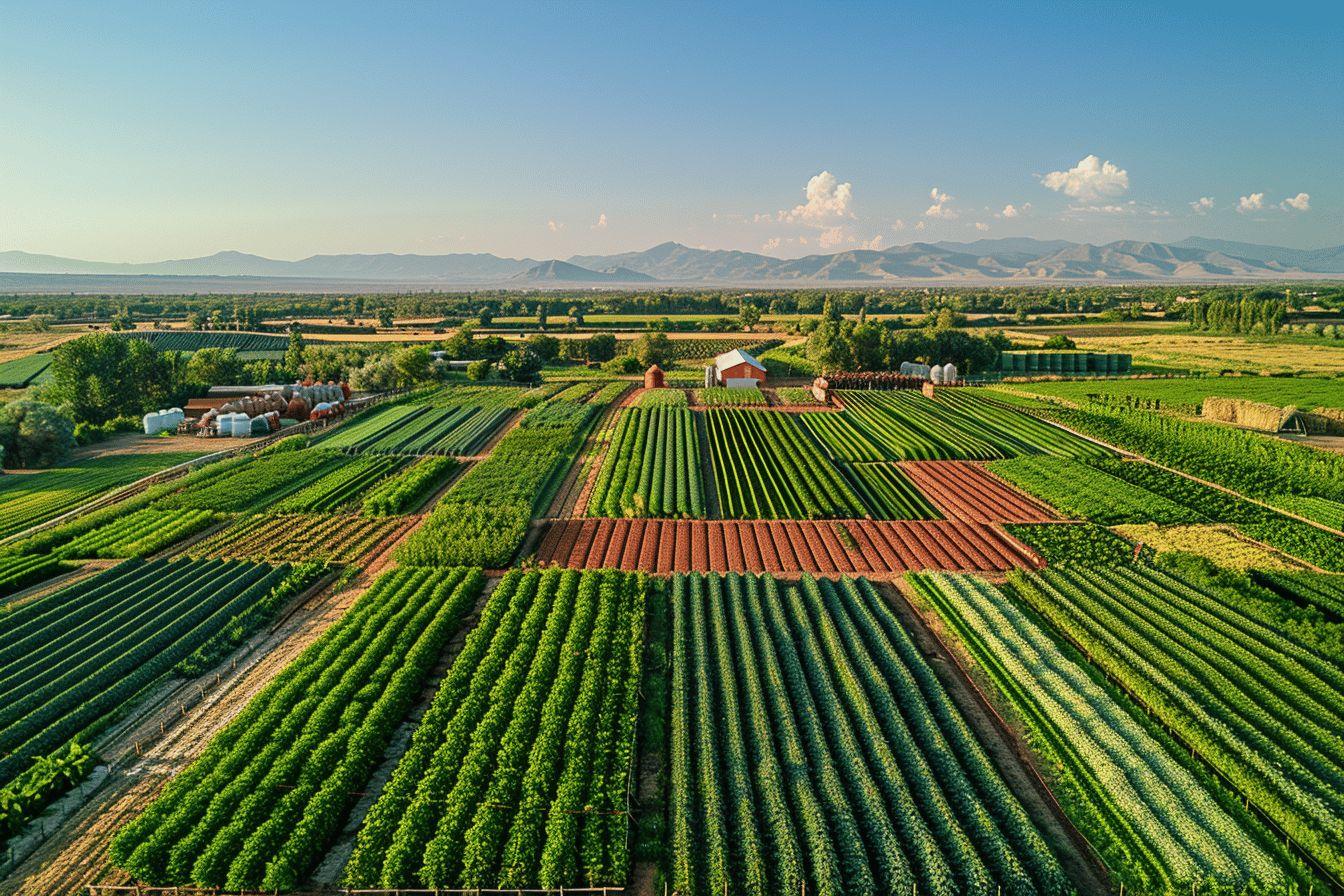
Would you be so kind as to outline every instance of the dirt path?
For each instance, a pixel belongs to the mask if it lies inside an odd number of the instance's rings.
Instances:
[[[1021,802],[1051,846],[1079,893],[1100,894],[1113,892],[1108,873],[1087,841],[1068,819],[1038,770],[1022,738],[993,707],[992,702],[970,676],[955,652],[941,634],[941,625],[925,617],[908,598],[903,581],[877,585],[902,624],[908,631],[1012,791]]]
[[[362,589],[351,588],[334,595],[328,586],[315,595],[298,600],[276,625],[252,638],[217,669],[197,679],[164,688],[138,714],[107,735],[97,745],[100,755],[111,758],[98,785],[80,802],[80,791],[73,792],[44,815],[49,833],[43,842],[0,882],[2,896],[60,896],[81,893],[87,884],[129,882],[126,875],[107,864],[107,846],[116,831],[152,801],[169,779],[199,755],[205,744],[292,660],[343,614]]]
[[[620,407],[620,402],[615,402],[603,410],[601,415],[592,427],[575,457],[543,518],[552,519],[579,516],[586,504],[603,459],[610,445],[610,436],[614,429]]]

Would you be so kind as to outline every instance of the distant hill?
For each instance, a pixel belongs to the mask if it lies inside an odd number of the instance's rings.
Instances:
[[[0,275],[15,275],[14,285],[38,278],[33,288],[58,292],[57,279],[45,284],[39,278],[61,276],[78,292],[80,277],[104,291],[136,290],[127,278],[155,278],[147,285],[156,293],[186,288],[172,278],[190,279],[202,291],[296,290],[302,281],[305,291],[390,288],[525,284],[546,285],[664,283],[686,285],[936,282],[1257,280],[1297,276],[1344,274],[1344,246],[1302,250],[1193,237],[1171,244],[1124,240],[1098,245],[1026,238],[984,239],[971,242],[918,242],[882,250],[853,250],[785,259],[752,252],[699,249],[668,241],[643,251],[547,260],[505,258],[486,253],[431,255],[381,253],[373,254],[317,255],[295,261],[276,260],[230,250],[204,257],[137,264],[87,261],[13,251],[0,252]],[[233,285],[223,281],[240,277],[257,281]]]

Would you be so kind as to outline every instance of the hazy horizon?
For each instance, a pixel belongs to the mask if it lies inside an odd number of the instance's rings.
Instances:
[[[285,261],[317,255],[491,253],[507,258],[555,259],[643,250],[666,241],[790,258],[912,243],[1021,237],[1098,244],[1124,239],[1170,243],[1194,236],[1307,250],[1344,244],[1344,94],[1335,45],[1344,17],[1338,6],[1284,4],[1269,21],[1251,4],[1109,7],[981,4],[956,10],[868,5],[771,4],[693,7],[291,4],[49,6],[10,4],[1,30],[0,249],[94,261],[140,264],[237,251]]]

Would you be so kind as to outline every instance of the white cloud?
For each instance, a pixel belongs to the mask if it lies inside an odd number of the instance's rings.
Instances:
[[[988,224],[984,222],[975,222],[974,227],[977,231],[984,232],[989,230],[990,228]]]
[[[825,227],[827,222],[837,219],[854,217],[851,207],[853,195],[852,184],[848,182],[841,183],[828,171],[824,170],[808,180],[805,190],[806,201],[790,210],[778,212],[778,220],[791,223],[802,223],[818,227]]]
[[[1082,159],[1070,170],[1049,172],[1041,178],[1042,185],[1052,190],[1083,201],[1091,201],[1124,193],[1129,188],[1128,173],[1109,161],[1103,162],[1098,156],[1090,154]]]
[[[764,242],[761,247],[761,251],[764,253],[770,253],[776,251],[781,246],[782,242],[781,238],[777,237],[771,237]]]
[[[1310,195],[1304,192],[1300,192],[1294,197],[1290,197],[1286,198],[1280,203],[1280,207],[1287,211],[1294,211],[1305,212],[1310,210]]]
[[[822,231],[818,237],[818,245],[823,249],[831,248],[843,242],[846,242],[848,238],[841,227],[832,227]]]
[[[954,198],[935,186],[930,190],[930,198],[934,203],[925,211],[924,216],[932,218],[953,219],[957,218],[957,212],[949,206]]]
[[[592,225],[591,229],[598,230],[606,230],[608,226],[608,220],[605,211],[599,214],[598,220]]]
[[[1240,197],[1237,206],[1238,213],[1247,213],[1261,210],[1263,207],[1264,192],[1260,192]]]
[[[883,235],[877,234],[867,241],[860,241],[857,248],[878,251],[882,249],[885,239]]]
[[[896,232],[902,231],[906,228],[906,224],[903,219],[898,219],[891,224],[891,229]]]
[[[915,231],[924,231],[926,228],[926,222],[920,219],[915,225]]]
[[[548,230],[553,233],[558,233],[564,228],[564,224],[551,219],[547,223]]]
[[[1000,214],[1001,217],[1010,219],[1019,217],[1022,212],[1017,207],[1010,203],[1004,206]],[[1026,206],[1024,206],[1025,211]]]
[[[1212,198],[1206,196],[1189,203],[1189,205],[1193,212],[1198,215],[1204,215],[1214,208],[1215,202]]]

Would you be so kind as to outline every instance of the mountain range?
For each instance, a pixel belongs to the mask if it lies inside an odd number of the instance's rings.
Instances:
[[[100,284],[110,277],[199,278],[259,278],[268,281],[296,280],[404,287],[474,285],[545,287],[563,285],[709,285],[937,282],[1250,280],[1344,274],[1344,246],[1305,250],[1192,237],[1176,243],[1117,241],[1101,245],[1025,238],[985,239],[969,242],[918,242],[882,250],[853,250],[785,259],[752,252],[699,249],[668,241],[643,251],[608,255],[576,255],[564,260],[515,259],[484,253],[435,255],[391,254],[315,255],[295,262],[230,251],[204,257],[139,264],[95,262],[14,251],[0,252],[0,272],[19,275],[97,275]]]

